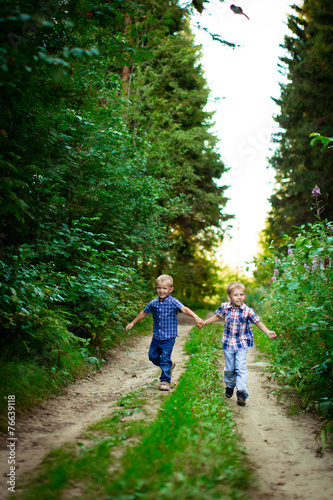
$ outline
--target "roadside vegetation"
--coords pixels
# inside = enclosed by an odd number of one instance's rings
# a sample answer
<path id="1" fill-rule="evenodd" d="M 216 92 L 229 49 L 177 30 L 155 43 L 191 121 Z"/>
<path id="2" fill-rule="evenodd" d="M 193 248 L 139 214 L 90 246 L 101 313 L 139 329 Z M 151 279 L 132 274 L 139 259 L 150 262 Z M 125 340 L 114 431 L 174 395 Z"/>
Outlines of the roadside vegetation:
<path id="1" fill-rule="evenodd" d="M 197 329 L 193 329 L 186 345 L 186 351 L 190 356 L 187 367 L 174 391 L 166 396 L 146 388 L 123 396 L 109 417 L 91 426 L 83 435 L 80 442 L 52 451 L 15 499 L 26 500 L 38 498 L 46 500 L 63 498 L 67 495 L 77 494 L 83 499 L 99 499 L 126 500 L 143 498 L 147 499 L 214 499 L 239 500 L 248 498 L 246 492 L 253 484 L 254 479 L 244 451 L 235 430 L 231 411 L 224 400 L 224 386 L 221 376 L 221 325 L 211 325 L 203 336 Z M 161 405 L 156 420 L 151 420 L 150 407 Z"/>
<path id="2" fill-rule="evenodd" d="M 297 405 L 303 410 L 315 411 L 324 418 L 325 423 L 321 437 L 323 444 L 333 436 L 333 278 L 333 223 L 327 220 L 320 221 L 320 215 L 323 205 L 321 201 L 319 188 L 315 187 L 312 192 L 318 219 L 316 223 L 296 228 L 296 237 L 285 236 L 283 247 L 276 248 L 272 245 L 269 249 L 270 255 L 258 263 L 258 273 L 271 272 L 268 288 L 257 291 L 256 298 L 263 317 L 277 333 L 278 337 L 274 342 L 268 342 L 262 337 L 259 343 L 260 349 L 267 352 L 273 365 L 271 372 L 282 388 L 278 392 L 278 398 L 287 398 L 291 395 L 297 395 Z"/>
<path id="3" fill-rule="evenodd" d="M 263 317 L 278 334 L 277 341 L 266 346 L 274 365 L 273 370 L 274 376 L 282 385 L 279 397 L 298 395 L 298 408 L 319 412 L 325 421 L 322 434 L 322 440 L 328 439 L 333 430 L 333 338 L 332 307 L 333 299 L 332 264 L 333 253 L 332 140 L 332 101 L 329 90 L 333 84 L 332 3 L 328 0 L 305 0 L 298 5 L 293 5 L 293 14 L 288 16 L 288 27 L 290 31 L 285 37 L 284 44 L 285 52 L 281 58 L 281 69 L 288 77 L 281 84 L 280 98 L 275 100 L 281 109 L 275 119 L 279 127 L 273 137 L 276 147 L 269 162 L 275 171 L 275 189 L 270 199 L 271 207 L 263 234 L 263 260 L 258 258 L 255 278 L 260 287 L 257 297 Z"/>

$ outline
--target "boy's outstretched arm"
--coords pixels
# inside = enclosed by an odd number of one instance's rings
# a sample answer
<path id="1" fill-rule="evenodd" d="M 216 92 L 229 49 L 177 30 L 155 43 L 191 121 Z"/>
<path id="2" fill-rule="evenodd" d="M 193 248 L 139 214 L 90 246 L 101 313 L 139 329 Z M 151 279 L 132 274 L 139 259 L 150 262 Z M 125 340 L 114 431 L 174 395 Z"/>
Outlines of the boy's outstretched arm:
<path id="1" fill-rule="evenodd" d="M 277 336 L 275 332 L 271 330 L 270 330 L 260 321 L 259 321 L 255 323 L 256 326 L 272 340 L 276 338 Z"/>
<path id="2" fill-rule="evenodd" d="M 147 312 L 141 311 L 133 321 L 126 326 L 126 333 L 137 323 L 141 320 L 145 318 L 148 314 Z"/>
<path id="3" fill-rule="evenodd" d="M 201 320 L 201 324 L 199 325 L 197 324 L 196 326 L 200 329 L 205 326 L 212 323 L 219 321 L 222 319 L 221 317 L 215 314 L 209 318 L 205 320 Z"/>
<path id="4" fill-rule="evenodd" d="M 197 316 L 195 312 L 194 312 L 189 308 L 184 306 L 180 309 L 181 311 L 181 312 L 192 317 L 194 320 L 196 325 L 200 324 L 202 323 L 202 319 L 198 316 Z"/>

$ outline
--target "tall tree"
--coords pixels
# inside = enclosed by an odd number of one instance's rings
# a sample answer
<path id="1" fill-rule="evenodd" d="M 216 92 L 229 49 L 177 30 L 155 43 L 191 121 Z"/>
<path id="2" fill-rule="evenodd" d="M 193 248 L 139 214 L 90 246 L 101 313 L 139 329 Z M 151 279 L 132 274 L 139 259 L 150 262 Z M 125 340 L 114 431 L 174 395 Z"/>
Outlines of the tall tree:
<path id="1" fill-rule="evenodd" d="M 174 250 L 161 252 L 159 262 L 160 269 L 170 266 L 176 260 L 180 259 L 183 264 L 193 259 L 198 246 L 211 249 L 218 235 L 221 236 L 220 224 L 227 216 L 221 214 L 226 201 L 224 194 L 225 186 L 218 186 L 215 181 L 225 172 L 225 167 L 215 149 L 216 139 L 210 130 L 212 123 L 212 114 L 205 111 L 209 91 L 208 91 L 200 63 L 199 47 L 195 45 L 185 17 L 180 15 L 181 11 L 176 1 L 164 4 L 154 1 L 148 1 L 140 17 L 135 20 L 139 43 L 149 48 L 151 58 L 139 64 L 133 65 L 130 95 L 131 105 L 128 112 L 128 121 L 137 136 L 145 139 L 149 145 L 148 156 L 148 168 L 158 178 L 167 181 L 164 198 L 160 202 L 161 206 L 166 209 L 164 218 L 168 232 L 168 242 Z M 150 32 L 147 37 L 147 21 L 149 17 Z M 150 23 L 155 15 L 156 23 Z"/>
<path id="2" fill-rule="evenodd" d="M 331 97 L 333 82 L 333 3 L 329 0 L 305 0 L 302 7 L 293 6 L 295 14 L 288 17 L 288 26 L 292 34 L 285 37 L 284 47 L 288 54 L 281 58 L 283 64 L 288 70 L 289 83 L 281 85 L 281 97 L 276 101 L 282 110 L 276 120 L 282 130 L 275 138 L 278 146 L 270 162 L 276 171 L 277 188 L 271 198 L 272 208 L 268 220 L 267 234 L 269 239 L 280 241 L 284 233 L 291 234 L 294 227 L 315 219 L 311 212 L 311 191 L 317 184 L 320 188 L 325 206 L 324 216 L 332 220 L 333 215 L 333 176 L 332 151 L 328 149 L 321 153 L 319 144 L 311 148 L 309 135 L 314 132 L 327 136 L 332 136 L 333 120 L 333 105 Z"/>

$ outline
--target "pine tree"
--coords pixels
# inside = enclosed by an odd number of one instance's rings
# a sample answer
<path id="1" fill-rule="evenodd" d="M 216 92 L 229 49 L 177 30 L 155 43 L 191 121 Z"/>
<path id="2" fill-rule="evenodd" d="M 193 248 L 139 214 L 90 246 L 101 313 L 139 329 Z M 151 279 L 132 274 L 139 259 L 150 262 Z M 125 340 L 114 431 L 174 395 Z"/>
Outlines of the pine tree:
<path id="1" fill-rule="evenodd" d="M 216 181 L 226 169 L 215 149 L 216 139 L 210 130 L 212 123 L 212 114 L 204 110 L 209 94 L 199 60 L 199 48 L 195 45 L 185 17 L 179 17 L 179 8 L 175 0 L 167 5 L 160 2 L 150 1 L 145 4 L 148 12 L 143 12 L 141 20 L 136 19 L 138 33 L 146 33 L 145 24 L 149 11 L 149 17 L 156 16 L 155 29 L 150 31 L 149 36 L 144 40 L 139 35 L 139 43 L 144 43 L 150 50 L 151 58 L 140 64 L 132 65 L 131 87 L 128 95 L 131 103 L 128 113 L 128 120 L 138 137 L 144 138 L 149 145 L 148 160 L 149 172 L 165 182 L 165 197 L 159 201 L 164 210 L 164 218 L 168 233 L 168 244 L 174 248 L 168 252 L 162 246 L 158 265 L 161 270 L 176 260 L 185 263 L 195 258 L 195 254 L 199 246 L 210 250 L 220 231 L 221 221 L 226 218 L 221 211 L 226 202 L 224 195 L 225 186 L 217 186 Z M 157 20 L 165 19 L 167 22 L 162 23 Z"/>
<path id="2" fill-rule="evenodd" d="M 292 6 L 297 14 L 289 16 L 288 26 L 292 34 L 285 37 L 284 49 L 289 53 L 281 59 L 283 64 L 287 66 L 289 83 L 281 85 L 281 97 L 277 102 L 282 110 L 276 120 L 283 131 L 275 137 L 278 147 L 270 161 L 276 172 L 277 187 L 271 198 L 272 209 L 269 215 L 266 233 L 269 239 L 281 240 L 283 234 L 291 234 L 295 231 L 294 227 L 314 220 L 314 216 L 311 212 L 311 191 L 317 184 L 320 188 L 325 206 L 324 216 L 333 219 L 333 177 L 332 152 L 329 148 L 322 152 L 319 145 L 311 146 L 309 135 L 316 132 L 324 136 L 331 136 L 333 127 L 333 105 L 331 97 L 333 82 L 333 3 L 329 0 L 305 0 L 302 7 Z"/>

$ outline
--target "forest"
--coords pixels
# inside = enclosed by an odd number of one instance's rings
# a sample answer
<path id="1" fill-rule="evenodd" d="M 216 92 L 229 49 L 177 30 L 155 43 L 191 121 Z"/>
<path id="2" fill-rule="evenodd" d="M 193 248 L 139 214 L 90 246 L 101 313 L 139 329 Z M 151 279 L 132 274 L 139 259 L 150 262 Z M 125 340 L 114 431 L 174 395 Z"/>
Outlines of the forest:
<path id="1" fill-rule="evenodd" d="M 192 303 L 215 293 L 215 270 L 209 259 L 210 250 L 222 237 L 221 222 L 230 216 L 223 214 L 225 186 L 217 186 L 216 181 L 226 169 L 215 149 L 217 140 L 211 132 L 212 115 L 204 110 L 209 93 L 200 64 L 199 51 L 190 32 L 187 8 L 181 8 L 176 0 L 166 3 L 152 0 L 144 3 L 118 1 L 92 2 L 84 0 L 40 2 L 31 1 L 13 2 L 1 0 L 1 90 L 1 296 L 1 366 L 8 384 L 15 372 L 19 392 L 45 379 L 45 387 L 65 383 L 91 363 L 99 365 L 102 354 L 123 333 L 125 321 L 152 295 L 154 278 L 162 272 L 172 272 L 183 295 Z"/>
<path id="2" fill-rule="evenodd" d="M 234 216 L 225 212 L 227 187 L 217 182 L 228 169 L 217 150 L 213 113 L 206 111 L 209 92 L 189 20 L 194 8 L 200 12 L 209 2 L 195 0 L 186 2 L 153 0 L 0 0 L 0 251 L 0 329 L 1 411 L 7 408 L 7 394 L 15 394 L 22 412 L 91 370 L 100 368 L 108 349 L 126 340 L 124 327 L 154 295 L 155 278 L 162 273 L 172 274 L 176 284 L 175 295 L 190 307 L 212 309 L 219 301 L 232 270 L 222 272 L 213 254 L 224 238 L 223 224 Z M 272 375 L 281 384 L 280 398 L 293 395 L 302 409 L 315 410 L 324 420 L 323 441 L 333 432 L 333 292 L 332 269 L 333 242 L 332 153 L 333 121 L 331 92 L 333 81 L 333 6 L 330 0 L 304 0 L 288 18 L 289 33 L 284 40 L 285 56 L 281 58 L 281 71 L 287 72 L 288 82 L 281 85 L 280 112 L 275 118 L 280 130 L 272 139 L 275 147 L 269 162 L 276 172 L 276 184 L 262 238 L 262 255 L 255 256 L 256 268 L 253 279 L 243 276 L 251 291 L 249 301 L 279 335 L 274 345 L 258 339 L 261 349 L 272 358 Z M 233 45 L 222 36 L 217 42 Z M 6 415 L 1 421 L 2 429 L 6 429 Z"/>

